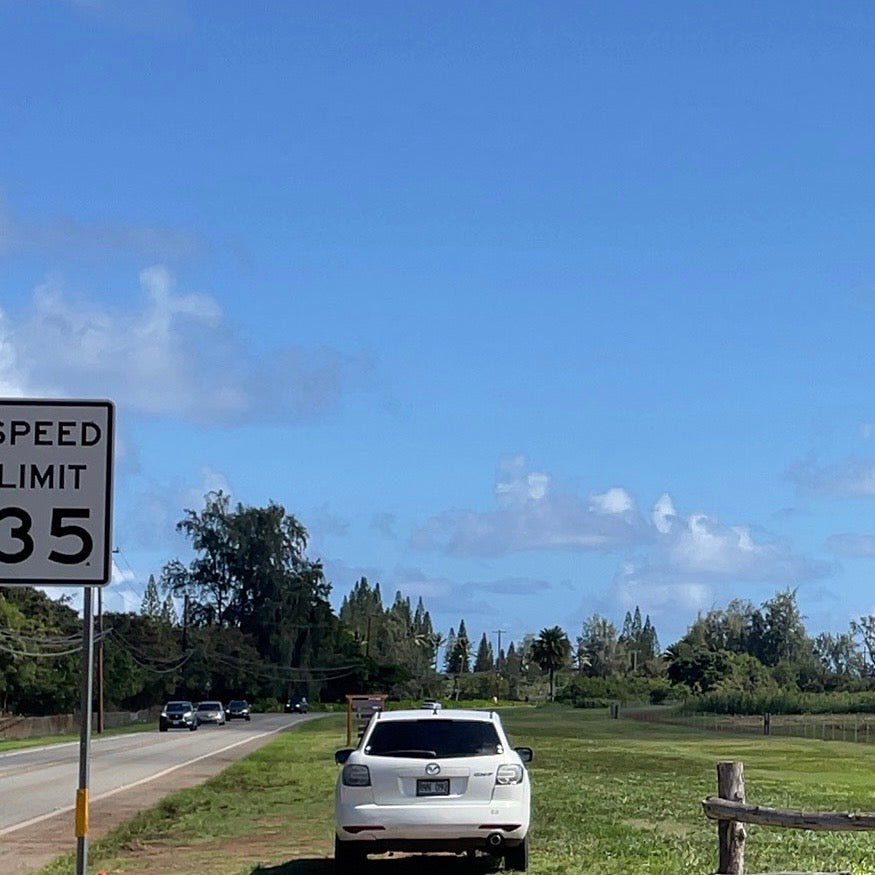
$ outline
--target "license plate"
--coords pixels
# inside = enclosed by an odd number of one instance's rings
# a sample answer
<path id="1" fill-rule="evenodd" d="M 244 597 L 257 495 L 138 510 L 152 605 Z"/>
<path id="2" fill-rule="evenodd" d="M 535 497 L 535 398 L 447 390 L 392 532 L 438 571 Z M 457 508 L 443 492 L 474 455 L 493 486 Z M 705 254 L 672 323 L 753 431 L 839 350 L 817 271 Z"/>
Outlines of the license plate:
<path id="1" fill-rule="evenodd" d="M 449 779 L 433 780 L 418 779 L 416 788 L 417 796 L 445 796 L 449 795 L 450 784 Z"/>

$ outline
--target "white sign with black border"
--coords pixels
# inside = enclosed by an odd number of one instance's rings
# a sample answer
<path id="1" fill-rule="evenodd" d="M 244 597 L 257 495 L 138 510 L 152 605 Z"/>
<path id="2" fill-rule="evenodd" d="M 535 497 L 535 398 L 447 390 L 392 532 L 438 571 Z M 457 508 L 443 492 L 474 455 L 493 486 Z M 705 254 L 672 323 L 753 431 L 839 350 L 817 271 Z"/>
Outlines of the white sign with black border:
<path id="1" fill-rule="evenodd" d="M 0 399 L 0 585 L 106 585 L 111 579 L 111 525 L 114 442 L 114 404 L 106 400 L 86 400 Z"/>

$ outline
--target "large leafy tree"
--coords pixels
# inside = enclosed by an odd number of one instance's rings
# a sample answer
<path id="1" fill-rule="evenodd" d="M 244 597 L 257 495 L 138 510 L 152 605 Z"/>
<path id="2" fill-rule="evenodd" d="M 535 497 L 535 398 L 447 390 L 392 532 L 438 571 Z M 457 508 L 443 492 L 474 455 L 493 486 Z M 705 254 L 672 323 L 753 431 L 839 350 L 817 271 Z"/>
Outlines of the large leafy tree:
<path id="1" fill-rule="evenodd" d="M 799 663 L 809 658 L 812 653 L 812 642 L 808 639 L 796 598 L 796 590 L 788 590 L 779 593 L 763 604 L 764 629 L 761 639 L 759 658 L 765 665 L 774 666 L 780 662 Z"/>
<path id="2" fill-rule="evenodd" d="M 532 657 L 542 670 L 548 672 L 549 678 L 549 697 L 551 701 L 555 698 L 555 671 L 570 665 L 572 648 L 567 634 L 558 626 L 542 629 L 532 646 Z"/>
<path id="3" fill-rule="evenodd" d="M 41 715 L 73 711 L 79 700 L 80 637 L 82 630 L 82 621 L 64 598 L 52 599 L 40 590 L 30 587 L 11 587 L 0 591 L 0 709 L 13 713 Z"/>
<path id="4" fill-rule="evenodd" d="M 625 647 L 619 643 L 617 630 L 613 623 L 598 614 L 594 614 L 582 623 L 581 634 L 577 639 L 577 661 L 580 672 L 595 677 L 610 678 L 620 676 L 626 667 L 628 658 Z"/>
<path id="5" fill-rule="evenodd" d="M 325 579 L 321 563 L 306 557 L 307 530 L 279 504 L 272 502 L 265 507 L 231 506 L 229 497 L 220 491 L 207 494 L 203 511 L 188 510 L 176 528 L 190 538 L 197 556 L 187 565 L 176 559 L 164 566 L 160 581 L 167 592 L 188 602 L 188 621 L 193 627 L 239 629 L 262 660 L 280 667 L 306 669 L 332 657 L 337 621 L 328 602 L 330 586 Z"/>
<path id="6" fill-rule="evenodd" d="M 139 710 L 183 692 L 182 687 L 185 676 L 186 658 L 182 651 L 180 632 L 159 616 L 151 616 L 147 614 L 106 612 L 102 618 L 107 636 L 104 646 L 104 668 L 105 700 L 107 708 L 122 708 L 126 710 Z"/>

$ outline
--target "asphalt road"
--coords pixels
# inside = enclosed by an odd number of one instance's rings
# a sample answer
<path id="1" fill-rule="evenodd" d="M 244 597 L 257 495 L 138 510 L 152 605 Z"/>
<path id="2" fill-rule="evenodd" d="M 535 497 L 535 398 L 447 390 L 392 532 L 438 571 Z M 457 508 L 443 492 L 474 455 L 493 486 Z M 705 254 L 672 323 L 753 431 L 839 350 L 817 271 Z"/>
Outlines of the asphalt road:
<path id="1" fill-rule="evenodd" d="M 160 734 L 157 730 L 112 736 L 93 737 L 90 760 L 90 801 L 94 803 L 109 796 L 147 783 L 191 764 L 214 757 L 268 735 L 274 734 L 309 718 L 301 715 L 254 714 L 250 722 L 234 720 L 221 727 L 204 725 L 195 732 L 175 730 Z M 79 781 L 79 743 L 66 743 L 0 754 L 0 838 L 67 810 L 72 810 Z"/>

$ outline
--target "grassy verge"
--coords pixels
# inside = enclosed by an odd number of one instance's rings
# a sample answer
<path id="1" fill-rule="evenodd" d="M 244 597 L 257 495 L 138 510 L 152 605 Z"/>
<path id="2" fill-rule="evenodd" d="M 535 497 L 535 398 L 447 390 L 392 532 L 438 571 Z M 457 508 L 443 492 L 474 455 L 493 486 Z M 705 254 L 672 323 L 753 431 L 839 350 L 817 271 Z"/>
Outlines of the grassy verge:
<path id="1" fill-rule="evenodd" d="M 608 720 L 605 713 L 549 707 L 507 710 L 504 719 L 514 742 L 534 746 L 532 858 L 530 871 L 539 875 L 646 875 L 704 875 L 716 869 L 716 825 L 705 820 L 699 801 L 716 790 L 716 761 L 728 759 L 744 760 L 748 800 L 758 804 L 818 810 L 875 810 L 871 777 L 875 751 L 860 745 L 805 739 L 705 735 L 687 728 Z M 344 744 L 344 721 L 338 716 L 316 721 L 283 735 L 201 787 L 176 793 L 91 847 L 92 869 L 113 873 L 184 875 L 206 870 L 219 875 L 329 875 L 332 838 L 333 749 Z M 748 827 L 747 871 L 792 870 L 849 870 L 858 873 L 875 872 L 875 843 L 864 833 L 813 833 L 762 827 Z M 377 874 L 471 871 L 464 860 L 453 859 L 427 864 L 385 859 L 369 867 Z M 69 857 L 41 870 L 40 875 L 65 875 L 73 871 Z"/>

